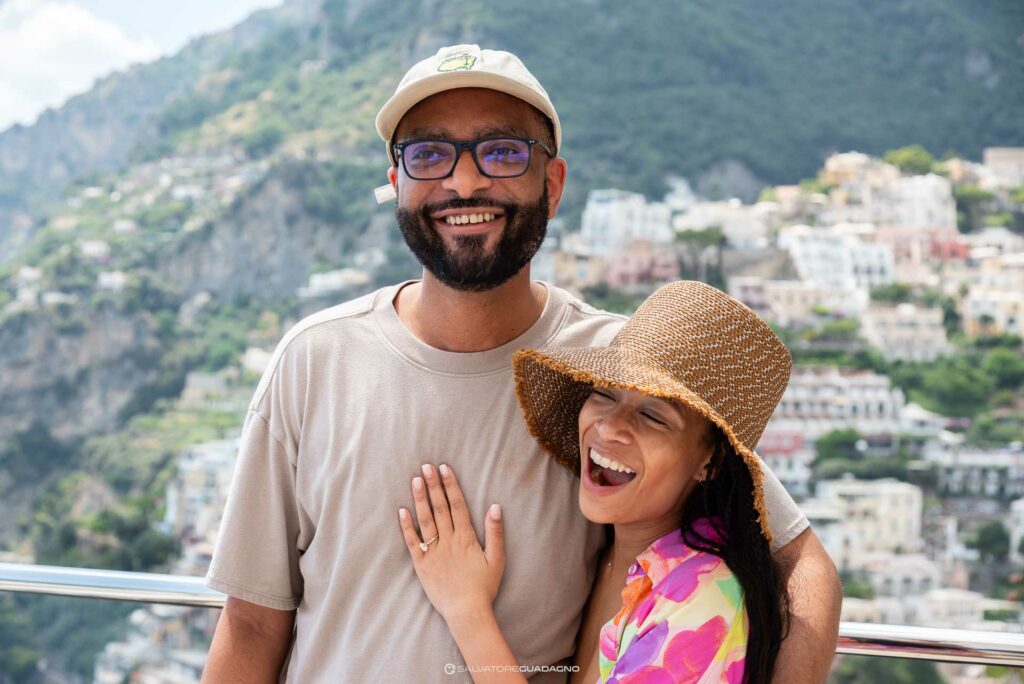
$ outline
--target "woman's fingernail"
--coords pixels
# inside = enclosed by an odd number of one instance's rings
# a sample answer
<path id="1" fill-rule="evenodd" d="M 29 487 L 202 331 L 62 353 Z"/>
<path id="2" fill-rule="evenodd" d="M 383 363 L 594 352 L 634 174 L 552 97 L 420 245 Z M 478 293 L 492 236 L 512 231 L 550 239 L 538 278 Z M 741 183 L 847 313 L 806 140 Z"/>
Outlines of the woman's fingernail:
<path id="1" fill-rule="evenodd" d="M 493 504 L 490 508 L 490 515 L 493 520 L 497 521 L 501 519 L 501 510 L 499 504 Z"/>
<path id="2" fill-rule="evenodd" d="M 450 474 L 450 470 L 446 464 L 442 464 L 438 467 L 440 471 L 443 476 L 448 477 Z"/>
<path id="3" fill-rule="evenodd" d="M 408 514 L 407 510 L 403 508 L 399 508 L 399 515 L 403 520 L 407 518 Z"/>
<path id="4" fill-rule="evenodd" d="M 423 464 L 421 468 L 424 475 L 424 476 L 429 477 L 431 474 L 431 466 L 427 464 Z"/>
<path id="5" fill-rule="evenodd" d="M 423 487 L 423 479 L 419 477 L 413 478 L 413 486 L 416 491 L 421 491 Z"/>

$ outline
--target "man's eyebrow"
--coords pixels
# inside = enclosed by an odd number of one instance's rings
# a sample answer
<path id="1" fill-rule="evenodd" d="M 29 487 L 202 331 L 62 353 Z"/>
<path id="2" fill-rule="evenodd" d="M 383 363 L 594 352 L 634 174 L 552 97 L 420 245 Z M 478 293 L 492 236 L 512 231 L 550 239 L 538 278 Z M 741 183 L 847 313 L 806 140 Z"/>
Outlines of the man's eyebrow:
<path id="1" fill-rule="evenodd" d="M 397 142 L 401 142 L 413 140 L 436 139 L 449 140 L 453 139 L 448 131 L 435 127 L 419 127 L 405 132 Z M 530 137 L 521 128 L 511 125 L 493 125 L 476 130 L 474 135 L 475 139 L 503 136 Z"/>
<path id="2" fill-rule="evenodd" d="M 411 130 L 402 135 L 398 142 L 410 140 L 431 139 L 448 139 L 449 135 L 446 131 L 440 128 L 430 127 L 419 127 Z"/>
<path id="3" fill-rule="evenodd" d="M 477 138 L 483 138 L 501 136 L 530 137 L 521 129 L 512 125 L 497 125 L 477 130 Z"/>

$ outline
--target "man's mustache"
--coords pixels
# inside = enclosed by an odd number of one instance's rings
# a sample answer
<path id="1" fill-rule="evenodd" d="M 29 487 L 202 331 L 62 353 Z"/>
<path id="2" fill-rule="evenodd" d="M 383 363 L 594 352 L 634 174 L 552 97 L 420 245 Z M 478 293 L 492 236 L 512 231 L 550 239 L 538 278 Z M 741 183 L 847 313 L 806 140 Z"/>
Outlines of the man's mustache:
<path id="1" fill-rule="evenodd" d="M 499 201 L 481 197 L 482 198 L 455 198 L 442 202 L 423 205 L 421 212 L 424 216 L 429 216 L 447 210 L 500 207 L 506 215 L 510 215 L 517 210 L 517 205 L 513 203 Z"/>

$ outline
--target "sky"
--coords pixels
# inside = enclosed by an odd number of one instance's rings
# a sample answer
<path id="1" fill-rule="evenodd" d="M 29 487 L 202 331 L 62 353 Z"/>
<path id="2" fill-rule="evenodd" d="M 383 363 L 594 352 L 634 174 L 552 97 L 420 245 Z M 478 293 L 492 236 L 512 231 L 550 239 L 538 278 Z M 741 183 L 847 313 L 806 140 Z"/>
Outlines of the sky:
<path id="1" fill-rule="evenodd" d="M 89 90 L 97 79 L 136 63 L 147 62 L 180 49 L 193 37 L 227 28 L 241 21 L 255 10 L 280 4 L 279 0 L 83 0 L 0 0 L 0 132 L 15 123 L 31 124 L 45 108 L 60 105 L 72 96 Z"/>

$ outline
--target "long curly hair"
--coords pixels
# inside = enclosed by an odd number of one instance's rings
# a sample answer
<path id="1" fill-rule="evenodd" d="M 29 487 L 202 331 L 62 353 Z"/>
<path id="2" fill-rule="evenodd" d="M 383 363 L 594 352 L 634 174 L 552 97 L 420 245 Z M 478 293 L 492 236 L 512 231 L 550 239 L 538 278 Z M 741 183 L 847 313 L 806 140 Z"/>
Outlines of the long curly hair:
<path id="1" fill-rule="evenodd" d="M 745 607 L 749 622 L 748 642 L 743 680 L 744 684 L 766 684 L 770 681 L 780 646 L 788 631 L 789 621 L 789 597 L 778 566 L 761 531 L 754 505 L 754 487 L 750 472 L 725 435 L 717 426 L 711 425 L 706 438 L 712 452 L 703 482 L 688 498 L 683 511 L 681 528 L 686 542 L 691 548 L 713 554 L 723 559 L 736 577 L 743 590 Z M 695 523 L 702 518 L 710 521 L 716 539 L 708 538 Z"/>

